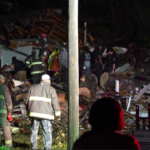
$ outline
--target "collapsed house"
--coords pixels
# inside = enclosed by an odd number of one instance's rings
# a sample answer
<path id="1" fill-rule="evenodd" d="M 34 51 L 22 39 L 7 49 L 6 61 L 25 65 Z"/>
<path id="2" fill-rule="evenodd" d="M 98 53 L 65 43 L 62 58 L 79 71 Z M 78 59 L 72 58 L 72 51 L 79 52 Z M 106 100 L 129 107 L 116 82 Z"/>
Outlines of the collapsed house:
<path id="1" fill-rule="evenodd" d="M 14 56 L 21 60 L 25 60 L 26 57 L 31 54 L 33 47 L 36 47 L 36 50 L 39 54 L 42 47 L 41 40 L 42 39 L 41 34 L 46 34 L 48 39 L 49 46 L 48 47 L 49 50 L 53 49 L 61 49 L 63 43 L 68 43 L 68 28 L 61 18 L 47 10 L 47 11 L 41 13 L 37 12 L 30 12 L 22 14 L 17 14 L 11 17 L 11 21 L 10 19 L 9 22 L 3 24 L 4 32 L 0 34 L 1 42 L 1 58 L 0 62 L 1 66 L 1 73 L 5 73 L 8 79 L 7 84 L 9 88 L 13 101 L 14 105 L 13 116 L 14 120 L 12 123 L 12 129 L 14 133 L 20 130 L 24 132 L 22 133 L 27 133 L 26 126 L 30 125 L 30 120 L 27 115 L 26 108 L 24 104 L 27 94 L 28 90 L 31 85 L 31 82 L 22 82 L 14 80 L 10 75 L 9 72 L 14 70 L 7 69 L 6 65 L 11 65 L 11 58 Z M 115 52 L 117 56 L 117 63 L 116 67 L 115 74 L 104 73 L 100 77 L 100 85 L 97 85 L 97 78 L 94 74 L 90 74 L 80 79 L 79 95 L 80 125 L 80 131 L 89 130 L 90 128 L 88 121 L 88 114 L 91 106 L 96 99 L 107 96 L 113 97 L 117 99 L 121 104 L 124 112 L 125 124 L 124 131 L 131 130 L 136 130 L 136 105 L 138 105 L 140 109 L 140 116 L 148 117 L 148 105 L 150 101 L 150 97 L 149 96 L 150 92 L 149 81 L 150 80 L 149 75 L 147 72 L 146 62 L 141 65 L 137 64 L 139 59 L 134 56 L 124 48 L 118 47 L 114 47 Z M 56 90 L 58 95 L 59 101 L 61 108 L 63 121 L 61 123 L 63 129 L 67 134 L 68 112 L 68 83 L 59 84 L 58 80 L 52 81 L 52 85 Z M 94 48 L 93 43 L 99 40 L 89 34 L 87 34 L 88 45 L 92 52 Z M 145 123 L 140 120 L 140 130 L 144 126 L 144 130 L 150 130 L 149 123 L 146 119 Z M 83 30 L 79 29 L 79 47 L 83 47 Z M 115 80 L 119 80 L 119 91 L 115 92 Z M 144 74 L 141 71 L 143 67 L 146 74 Z M 57 121 L 53 123 L 60 127 Z M 6 40 L 5 35 L 7 35 L 7 39 Z M 22 19 L 24 15 L 25 19 Z M 13 19 L 14 16 L 15 22 Z M 67 137 L 64 138 L 67 140 Z"/>

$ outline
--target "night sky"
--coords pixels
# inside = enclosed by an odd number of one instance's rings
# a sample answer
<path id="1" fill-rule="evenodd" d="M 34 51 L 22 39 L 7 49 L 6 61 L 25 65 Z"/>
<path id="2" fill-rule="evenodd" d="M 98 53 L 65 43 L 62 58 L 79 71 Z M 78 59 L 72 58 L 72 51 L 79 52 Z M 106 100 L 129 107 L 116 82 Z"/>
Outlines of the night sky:
<path id="1" fill-rule="evenodd" d="M 142 46 L 150 47 L 150 27 L 149 29 L 150 23 L 149 19 L 150 13 L 149 9 L 150 7 L 150 1 L 148 0 L 112 0 L 79 0 L 79 26 L 81 26 L 82 27 L 85 21 L 87 22 L 88 30 L 92 34 L 101 38 L 107 38 L 107 37 L 111 39 L 120 38 L 125 42 L 120 44 L 126 45 L 132 42 L 136 42 L 140 46 L 144 47 Z M 68 19 L 68 2 L 69 0 L 38 0 L 6 0 L 4 1 L 0 0 L 0 14 L 3 15 L 15 13 L 23 11 L 34 10 L 44 10 L 50 8 L 58 8 L 62 9 L 62 14 L 64 18 Z"/>

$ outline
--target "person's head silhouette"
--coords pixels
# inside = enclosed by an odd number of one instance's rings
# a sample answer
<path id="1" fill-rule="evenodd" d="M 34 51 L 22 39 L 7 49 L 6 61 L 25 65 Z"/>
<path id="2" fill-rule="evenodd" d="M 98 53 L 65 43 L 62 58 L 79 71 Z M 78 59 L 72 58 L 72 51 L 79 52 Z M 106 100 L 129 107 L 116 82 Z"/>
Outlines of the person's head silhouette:
<path id="1" fill-rule="evenodd" d="M 124 126 L 123 112 L 121 107 L 117 100 L 110 98 L 103 98 L 98 100 L 92 105 L 91 110 L 89 116 L 89 122 L 91 125 L 93 130 L 106 131 L 108 131 L 121 130 Z"/>

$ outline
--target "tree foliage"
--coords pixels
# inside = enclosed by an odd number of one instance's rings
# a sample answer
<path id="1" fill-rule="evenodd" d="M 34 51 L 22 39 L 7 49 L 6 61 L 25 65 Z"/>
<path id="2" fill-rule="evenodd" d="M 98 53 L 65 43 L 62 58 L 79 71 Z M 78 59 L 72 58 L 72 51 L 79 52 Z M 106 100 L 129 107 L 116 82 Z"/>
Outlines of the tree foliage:
<path id="1" fill-rule="evenodd" d="M 83 27 L 84 22 L 86 21 L 88 26 L 88 28 L 91 33 L 100 37 L 108 37 L 112 39 L 117 38 L 121 38 L 125 41 L 125 45 L 126 45 L 132 42 L 136 42 L 142 46 L 150 46 L 150 30 L 149 26 L 150 22 L 149 19 L 150 13 L 149 9 L 150 5 L 150 1 L 148 0 L 140 1 L 142 0 L 79 0 L 79 25 Z M 65 15 L 67 19 L 68 17 L 68 6 L 69 0 L 61 0 L 63 1 L 57 0 L 28 0 L 24 1 L 16 0 L 11 0 L 13 9 L 16 10 L 21 11 L 26 10 L 54 8 L 61 8 L 64 16 Z"/>
<path id="2" fill-rule="evenodd" d="M 131 0 L 133 1 L 125 0 L 87 0 L 89 1 L 83 0 L 83 1 L 79 1 L 80 7 L 79 11 L 80 17 L 80 24 L 84 25 L 83 24 L 84 21 L 87 21 L 88 27 L 89 29 L 92 33 L 101 37 L 108 37 L 112 39 L 117 38 L 122 38 L 125 42 L 124 44 L 126 45 L 132 42 L 136 42 L 137 43 L 141 46 L 150 46 L 150 40 L 149 17 L 150 13 L 149 11 L 150 1 L 146 0 L 145 1 L 137 0 Z"/>

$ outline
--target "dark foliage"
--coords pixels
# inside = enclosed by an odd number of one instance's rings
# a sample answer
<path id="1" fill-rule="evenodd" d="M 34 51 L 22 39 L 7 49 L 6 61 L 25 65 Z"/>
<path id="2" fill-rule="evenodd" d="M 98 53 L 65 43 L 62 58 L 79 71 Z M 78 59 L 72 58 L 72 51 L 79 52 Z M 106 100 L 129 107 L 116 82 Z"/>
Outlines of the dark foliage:
<path id="1" fill-rule="evenodd" d="M 125 0 L 79 0 L 79 25 L 83 27 L 83 24 L 86 20 L 88 27 L 88 31 L 92 33 L 94 35 L 103 38 L 115 39 L 118 38 L 123 39 L 118 42 L 120 43 L 115 43 L 115 45 L 121 45 L 126 46 L 130 43 L 133 42 L 138 43 L 139 47 L 140 46 L 150 47 L 150 31 L 149 26 L 150 22 L 149 20 L 150 10 L 149 12 L 150 1 L 148 0 L 140 1 L 142 0 L 131 0 L 133 1 Z M 56 0 L 27 0 L 23 1 L 17 0 L 12 0 L 10 1 L 8 0 L 4 2 L 6 3 L 0 1 L 3 6 L 1 4 L 1 13 L 5 14 L 29 10 L 53 8 L 61 8 L 63 13 L 64 16 L 65 14 L 65 18 L 68 18 L 68 10 L 69 0 L 62 0 L 64 1 Z M 12 4 L 11 6 L 8 4 Z"/>

